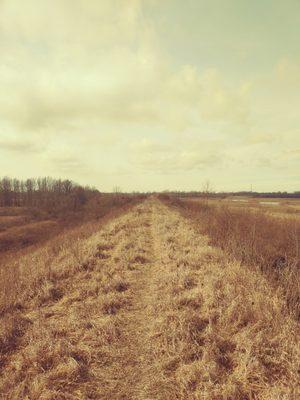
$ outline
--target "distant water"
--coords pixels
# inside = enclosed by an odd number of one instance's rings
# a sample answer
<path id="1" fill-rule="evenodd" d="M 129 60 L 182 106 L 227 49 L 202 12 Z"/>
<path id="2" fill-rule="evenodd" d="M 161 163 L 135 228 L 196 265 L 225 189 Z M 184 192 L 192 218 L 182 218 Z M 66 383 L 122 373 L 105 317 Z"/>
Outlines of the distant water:
<path id="1" fill-rule="evenodd" d="M 259 201 L 259 204 L 264 205 L 276 206 L 280 205 L 280 202 L 278 201 Z M 247 203 L 250 201 L 247 199 L 232 199 L 233 202 L 240 202 Z"/>
<path id="2" fill-rule="evenodd" d="M 259 203 L 264 205 L 268 205 L 277 206 L 281 203 L 280 202 L 272 201 L 267 202 L 269 201 L 260 201 Z"/>
<path id="3" fill-rule="evenodd" d="M 248 202 L 248 200 L 246 199 L 234 199 L 231 201 L 238 202 Z"/>

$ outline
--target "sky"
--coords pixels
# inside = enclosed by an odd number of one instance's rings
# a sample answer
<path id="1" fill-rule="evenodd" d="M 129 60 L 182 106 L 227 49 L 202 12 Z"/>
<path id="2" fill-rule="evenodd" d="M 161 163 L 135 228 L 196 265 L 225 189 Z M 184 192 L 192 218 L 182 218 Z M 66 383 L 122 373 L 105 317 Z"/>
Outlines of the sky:
<path id="1" fill-rule="evenodd" d="M 260 191 L 300 191 L 300 0 L 294 0 L 25 0 L 0 0 L 0 175 L 21 178 L 44 176 L 68 178 L 82 184 L 92 185 L 103 191 L 111 191 L 116 185 L 125 191 L 200 190 L 208 179 L 213 189 L 219 191 L 253 190 Z"/>

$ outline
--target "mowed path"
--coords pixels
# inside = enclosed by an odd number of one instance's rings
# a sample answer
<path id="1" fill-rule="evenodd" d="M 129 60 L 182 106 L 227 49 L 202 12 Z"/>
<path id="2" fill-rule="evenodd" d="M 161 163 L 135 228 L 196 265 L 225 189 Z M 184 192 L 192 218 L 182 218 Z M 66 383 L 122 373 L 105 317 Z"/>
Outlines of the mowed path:
<path id="1" fill-rule="evenodd" d="M 197 234 L 190 223 L 156 199 L 150 198 L 127 213 L 107 224 L 101 231 L 79 244 L 89 255 L 74 275 L 64 277 L 55 283 L 55 294 L 24 310 L 22 317 L 27 327 L 16 348 L 5 361 L 5 367 L 0 383 L 0 399 L 100 399 L 105 400 L 242 399 L 263 398 L 256 395 L 265 391 L 267 399 L 274 387 L 287 395 L 285 399 L 292 399 L 296 384 L 282 367 L 278 385 L 274 368 L 271 385 L 265 375 L 259 382 L 260 365 L 256 363 L 256 379 L 247 376 L 247 363 L 263 357 L 258 343 L 251 354 L 246 349 L 253 331 L 246 329 L 253 317 L 247 306 L 254 303 L 250 291 L 261 284 L 261 292 L 266 291 L 265 286 L 253 277 L 247 280 L 248 290 L 244 282 L 239 286 L 238 281 L 243 274 L 239 265 L 231 266 L 229 279 L 222 252 L 208 246 L 206 238 Z M 244 294 L 244 311 L 238 311 L 239 304 L 233 302 Z M 277 316 L 271 313 L 269 325 Z M 288 359 L 285 366 L 287 371 L 290 367 Z M 285 347 L 284 354 L 290 351 Z"/>

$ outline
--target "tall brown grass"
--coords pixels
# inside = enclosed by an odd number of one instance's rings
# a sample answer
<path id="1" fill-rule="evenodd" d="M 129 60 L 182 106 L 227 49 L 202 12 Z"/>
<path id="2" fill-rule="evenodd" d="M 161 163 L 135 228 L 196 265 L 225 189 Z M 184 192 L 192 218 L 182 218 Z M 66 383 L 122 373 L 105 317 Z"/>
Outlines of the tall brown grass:
<path id="1" fill-rule="evenodd" d="M 106 214 L 105 218 L 84 224 L 53 239 L 34 252 L 30 252 L 24 257 L 2 266 L 0 270 L 1 278 L 0 319 L 0 397 L 8 400 L 35 399 L 68 399 L 74 398 L 87 399 L 114 398 L 114 396 L 103 397 L 102 393 L 114 390 L 115 382 L 114 373 L 108 374 L 106 367 L 113 354 L 112 345 L 118 354 L 121 326 L 119 313 L 127 304 L 130 299 L 129 283 L 124 279 L 125 265 L 118 258 L 123 255 L 123 246 L 127 245 L 128 232 L 126 228 L 129 224 L 132 214 L 122 215 L 141 200 L 137 197 L 125 206 L 119 198 L 117 208 L 111 208 L 111 212 Z M 138 232 L 133 239 L 138 244 Z M 131 228 L 129 233 L 138 231 Z"/>
<path id="2" fill-rule="evenodd" d="M 261 270 L 272 282 L 276 286 L 282 287 L 289 308 L 296 318 L 300 319 L 300 220 L 290 218 L 280 219 L 258 210 L 237 209 L 226 206 L 212 205 L 205 201 L 193 202 L 171 198 L 163 198 L 169 203 L 178 208 L 182 214 L 192 219 L 199 233 L 209 235 L 210 244 L 219 247 L 229 255 L 247 265 L 259 266 Z"/>
<path id="3" fill-rule="evenodd" d="M 259 267 L 243 266 L 219 248 L 213 247 L 208 244 L 209 239 L 195 230 L 188 219 L 184 219 L 177 213 L 161 208 L 155 222 L 156 238 L 155 251 L 157 258 L 156 284 L 154 288 L 155 297 L 151 309 L 153 321 L 145 346 L 153 356 L 153 378 L 149 380 L 149 398 L 167 400 L 171 399 L 192 400 L 295 400 L 300 398 L 299 371 L 300 353 L 298 332 L 299 324 L 288 311 L 280 289 L 274 290 L 270 282 L 261 272 Z"/>
<path id="4" fill-rule="evenodd" d="M 93 197 L 82 207 L 74 211 L 73 209 L 59 211 L 55 209 L 48 211 L 34 207 L 29 208 L 21 207 L 0 207 L 0 256 L 2 260 L 9 253 L 15 258 L 20 253 L 25 254 L 29 251 L 32 251 L 43 243 L 59 234 L 63 231 L 69 230 L 86 223 L 96 221 L 102 218 L 113 210 L 128 204 L 137 202 L 138 197 L 142 199 L 142 196 L 100 194 Z"/>
<path id="5" fill-rule="evenodd" d="M 16 297 L 10 297 L 9 290 L 3 298 L 0 331 L 0 397 L 9 400 L 29 399 L 54 400 L 66 399 L 215 400 L 299 400 L 299 369 L 300 352 L 297 322 L 288 312 L 280 290 L 274 290 L 259 268 L 243 267 L 223 251 L 208 244 L 208 238 L 196 232 L 189 220 L 155 200 L 150 200 L 109 223 L 99 231 L 101 224 L 90 223 L 71 234 L 64 235 L 18 262 L 12 270 L 9 289 Z"/>
<path id="6" fill-rule="evenodd" d="M 61 227 L 61 232 L 42 246 L 37 245 L 35 248 L 27 248 L 18 256 L 12 252 L 7 257 L 2 259 L 0 266 L 0 280 L 1 284 L 0 301 L 0 317 L 7 311 L 16 310 L 22 307 L 29 298 L 34 297 L 39 290 L 42 283 L 53 279 L 54 270 L 60 269 L 59 260 L 66 253 L 70 254 L 74 260 L 73 265 L 68 266 L 67 274 L 72 274 L 73 268 L 77 268 L 78 260 L 79 256 L 78 251 L 78 244 L 80 240 L 87 238 L 100 229 L 107 220 L 124 212 L 138 203 L 141 199 L 140 197 L 131 197 L 129 198 L 124 196 L 117 199 L 115 197 L 107 198 L 105 206 L 99 210 L 97 217 L 88 222 L 83 223 L 71 229 L 63 230 Z M 28 237 L 28 232 L 25 232 L 23 239 Z M 60 274 L 64 274 L 65 273 L 61 270 Z M 43 236 L 43 231 L 39 233 Z"/>

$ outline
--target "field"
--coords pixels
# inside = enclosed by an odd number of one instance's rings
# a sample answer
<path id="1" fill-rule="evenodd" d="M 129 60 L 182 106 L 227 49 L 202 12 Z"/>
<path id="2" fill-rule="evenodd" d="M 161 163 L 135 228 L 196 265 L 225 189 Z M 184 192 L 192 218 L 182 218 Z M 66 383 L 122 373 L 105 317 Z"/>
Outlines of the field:
<path id="1" fill-rule="evenodd" d="M 224 198 L 216 199 L 209 198 L 205 201 L 212 205 L 224 206 L 234 208 L 243 208 L 254 211 L 261 211 L 278 217 L 291 218 L 300 218 L 300 198 L 270 198 L 243 196 L 229 196 Z M 204 200 L 196 197 L 189 197 L 181 199 L 194 202 L 200 202 Z"/>
<path id="2" fill-rule="evenodd" d="M 40 244 L 12 263 L 1 264 L 0 330 L 0 397 L 4 399 L 129 399 L 254 400 L 299 399 L 299 376 L 300 354 L 299 321 L 295 311 L 298 303 L 288 303 L 289 293 L 283 281 L 283 272 L 274 279 L 251 260 L 247 264 L 204 232 L 205 225 L 204 212 L 209 215 L 206 204 L 199 210 L 168 198 L 149 197 L 116 210 L 100 220 L 88 222 Z"/>
<path id="3" fill-rule="evenodd" d="M 43 243 L 65 231 L 72 229 L 90 221 L 96 221 L 112 211 L 136 200 L 131 196 L 101 195 L 87 203 L 86 206 L 77 211 L 68 211 L 64 210 L 60 211 L 45 210 L 39 207 L 0 207 L 0 261 L 10 257 L 14 258 L 18 255 L 25 254 L 37 248 Z"/>
<path id="4" fill-rule="evenodd" d="M 45 218 L 36 218 L 36 216 L 32 214 L 32 210 L 20 207 L 0 207 L 0 254 L 2 254 L 10 251 L 14 252 L 46 239 L 55 233 L 59 232 L 60 228 L 56 219 Z"/>
<path id="5" fill-rule="evenodd" d="M 257 200 L 241 199 L 237 202 L 231 200 L 199 199 L 182 199 L 170 198 L 169 203 L 175 205 L 183 215 L 193 220 L 195 229 L 202 234 L 209 235 L 211 245 L 220 247 L 230 257 L 238 260 L 243 264 L 253 267 L 259 267 L 261 271 L 275 287 L 279 287 L 284 290 L 284 296 L 291 311 L 298 320 L 300 317 L 300 266 L 299 262 L 300 246 L 300 222 L 297 211 L 298 202 L 293 200 L 294 207 L 293 212 L 287 212 L 283 205 L 278 201 Z M 278 208 L 278 212 L 273 212 L 274 203 Z"/>

